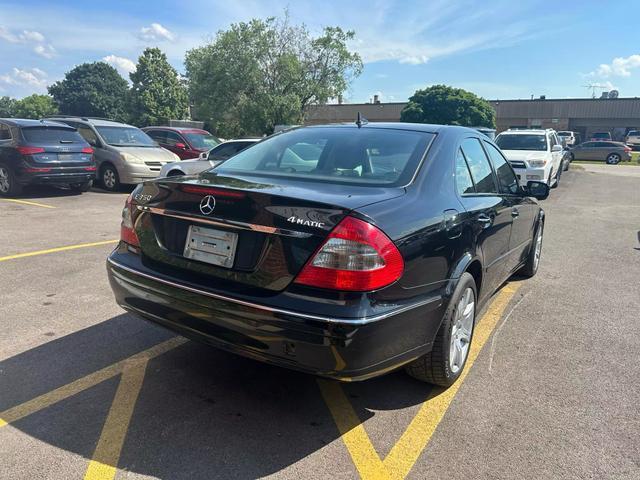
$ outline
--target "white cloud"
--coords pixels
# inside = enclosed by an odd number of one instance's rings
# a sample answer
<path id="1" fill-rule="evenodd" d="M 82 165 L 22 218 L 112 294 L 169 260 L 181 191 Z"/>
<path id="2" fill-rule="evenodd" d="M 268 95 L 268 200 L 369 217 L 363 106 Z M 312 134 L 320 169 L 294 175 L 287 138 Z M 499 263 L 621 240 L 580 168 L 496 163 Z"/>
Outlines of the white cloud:
<path id="1" fill-rule="evenodd" d="M 148 27 L 142 27 L 137 37 L 145 41 L 172 41 L 175 39 L 175 35 L 169 30 L 158 23 L 153 23 Z"/>
<path id="2" fill-rule="evenodd" d="M 25 42 L 36 42 L 41 43 L 45 41 L 45 39 L 44 35 L 39 32 L 35 31 L 30 31 L 24 30 L 19 36 L 20 39 Z"/>
<path id="3" fill-rule="evenodd" d="M 589 74 L 591 76 L 596 76 L 606 78 L 613 76 L 627 77 L 631 76 L 631 70 L 640 67 L 640 54 L 635 54 L 628 57 L 617 57 L 612 60 L 611 64 L 600 64 L 598 68 Z"/>
<path id="4" fill-rule="evenodd" d="M 425 55 L 421 55 L 417 56 L 410 56 L 398 59 L 399 63 L 413 65 L 418 65 L 423 64 L 428 62 L 429 58 Z"/>
<path id="5" fill-rule="evenodd" d="M 0 82 L 10 85 L 27 85 L 42 90 L 47 86 L 47 74 L 39 68 L 25 69 L 21 69 L 14 67 L 10 73 L 4 75 L 0 75 Z"/>
<path id="6" fill-rule="evenodd" d="M 107 63 L 115 67 L 121 74 L 127 78 L 129 73 L 135 71 L 136 67 L 135 63 L 131 60 L 127 58 L 114 55 L 107 55 L 102 60 Z"/>
<path id="7" fill-rule="evenodd" d="M 49 59 L 53 58 L 56 54 L 56 51 L 54 47 L 50 44 L 39 44 L 34 47 L 34 52 L 39 55 L 45 58 Z"/>

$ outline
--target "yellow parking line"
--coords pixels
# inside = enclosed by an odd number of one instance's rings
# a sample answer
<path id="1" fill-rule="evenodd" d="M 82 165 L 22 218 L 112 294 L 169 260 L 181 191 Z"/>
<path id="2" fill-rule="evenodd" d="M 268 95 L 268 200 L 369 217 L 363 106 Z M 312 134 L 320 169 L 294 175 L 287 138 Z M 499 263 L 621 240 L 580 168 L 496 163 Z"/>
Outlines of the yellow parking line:
<path id="1" fill-rule="evenodd" d="M 118 240 L 107 240 L 97 242 L 87 243 L 60 247 L 44 250 L 29 252 L 18 254 L 0 257 L 0 262 L 16 259 L 47 254 L 78 249 L 96 246 L 111 244 L 118 242 Z"/>
<path id="2" fill-rule="evenodd" d="M 40 203 L 22 200 L 14 199 L 8 199 L 4 198 L 0 200 L 2 200 L 15 203 L 28 205 L 33 206 L 37 206 L 39 207 L 52 209 L 57 208 L 57 207 Z"/>
<path id="3" fill-rule="evenodd" d="M 117 466 L 136 402 L 144 380 L 148 359 L 135 362 L 128 362 L 124 368 L 121 379 L 95 450 L 84 477 L 85 480 L 111 480 L 116 476 Z"/>
<path id="4" fill-rule="evenodd" d="M 378 456 L 361 422 L 357 417 L 339 383 L 319 380 L 320 389 L 357 469 L 362 479 L 377 479 L 381 478 L 404 479 L 408 474 L 424 449 L 425 449 L 480 352 L 498 323 L 510 301 L 522 284 L 514 282 L 507 285 L 500 291 L 476 326 L 473 340 L 465 368 L 457 382 L 447 389 L 435 389 L 421 406 L 418 412 L 405 431 L 384 460 Z"/>
<path id="5" fill-rule="evenodd" d="M 0 413 L 0 428 L 39 411 L 96 385 L 121 373 L 128 363 L 143 360 L 150 360 L 171 350 L 187 342 L 187 338 L 175 337 L 171 339 L 156 345 L 148 349 L 72 382 Z"/>

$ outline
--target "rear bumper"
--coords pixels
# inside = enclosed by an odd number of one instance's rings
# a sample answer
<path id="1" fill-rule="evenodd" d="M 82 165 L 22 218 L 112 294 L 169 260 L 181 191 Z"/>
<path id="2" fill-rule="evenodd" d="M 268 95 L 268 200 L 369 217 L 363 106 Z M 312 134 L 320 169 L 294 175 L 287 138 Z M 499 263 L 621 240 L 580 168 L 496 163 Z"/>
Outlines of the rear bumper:
<path id="1" fill-rule="evenodd" d="M 58 184 L 68 184 L 85 183 L 95 179 L 95 171 L 86 171 L 83 169 L 59 169 L 53 168 L 47 172 L 31 173 L 22 171 L 18 178 L 19 182 L 24 185 Z"/>
<path id="2" fill-rule="evenodd" d="M 125 254 L 118 249 L 112 253 L 107 262 L 109 280 L 118 304 L 127 310 L 185 336 L 231 352 L 269 363 L 296 370 L 346 381 L 362 380 L 389 372 L 411 361 L 429 351 L 443 315 L 445 306 L 441 296 L 437 295 L 384 314 L 351 318 L 325 317 L 316 310 L 309 313 L 291 311 L 246 299 L 234 298 L 175 281 L 149 271 L 141 264 L 134 266 L 136 255 Z"/>
<path id="3" fill-rule="evenodd" d="M 533 180 L 542 182 L 547 184 L 548 176 L 547 171 L 543 168 L 528 168 L 524 169 L 520 168 L 514 168 L 514 172 L 516 173 L 520 185 L 525 186 L 527 185 L 527 182 Z"/>

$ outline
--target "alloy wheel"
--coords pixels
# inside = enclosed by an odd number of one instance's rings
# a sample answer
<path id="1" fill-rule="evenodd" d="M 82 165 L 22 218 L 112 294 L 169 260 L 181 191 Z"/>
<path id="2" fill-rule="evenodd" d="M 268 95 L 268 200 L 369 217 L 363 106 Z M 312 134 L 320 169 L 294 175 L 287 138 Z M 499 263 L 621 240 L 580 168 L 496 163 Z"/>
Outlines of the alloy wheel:
<path id="1" fill-rule="evenodd" d="M 103 175 L 103 182 L 105 186 L 109 189 L 113 189 L 116 185 L 116 181 L 115 172 L 109 168 L 108 168 L 104 170 Z"/>
<path id="2" fill-rule="evenodd" d="M 9 174 L 8 170 L 4 167 L 0 167 L 0 192 L 4 193 L 8 193 L 10 188 L 10 181 Z"/>
<path id="3" fill-rule="evenodd" d="M 538 232 L 536 237 L 536 241 L 534 255 L 534 271 L 537 271 L 541 255 L 542 244 L 543 232 L 542 222 L 538 228 Z"/>
<path id="4" fill-rule="evenodd" d="M 475 313 L 475 295 L 471 287 L 467 287 L 463 293 L 456 307 L 451 332 L 449 359 L 449 366 L 452 373 L 456 373 L 462 369 L 468 355 L 474 325 Z"/>

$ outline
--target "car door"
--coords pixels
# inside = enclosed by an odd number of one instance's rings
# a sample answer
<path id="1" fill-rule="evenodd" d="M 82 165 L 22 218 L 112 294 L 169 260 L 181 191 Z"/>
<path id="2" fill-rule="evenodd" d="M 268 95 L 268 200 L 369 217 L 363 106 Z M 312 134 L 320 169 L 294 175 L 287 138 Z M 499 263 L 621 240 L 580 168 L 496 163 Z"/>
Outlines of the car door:
<path id="1" fill-rule="evenodd" d="M 548 132 L 548 143 L 552 158 L 552 163 L 554 175 L 561 167 L 561 161 L 563 152 L 561 151 L 554 152 L 553 149 L 556 146 L 561 144 L 556 136 L 554 132 Z"/>
<path id="2" fill-rule="evenodd" d="M 515 172 L 499 150 L 493 145 L 487 142 L 482 142 L 492 162 L 498 181 L 498 185 L 503 198 L 511 207 L 512 224 L 509 242 L 509 252 L 505 262 L 506 269 L 508 273 L 512 272 L 521 264 L 529 250 L 529 244 L 533 237 L 533 227 L 537 210 L 536 204 L 524 194 L 523 190 L 519 187 Z"/>
<path id="3" fill-rule="evenodd" d="M 512 220 L 511 211 L 513 206 L 499 192 L 494 171 L 478 137 L 468 137 L 462 141 L 456 158 L 457 170 L 461 168 L 462 161 L 466 162 L 473 184 L 473 191 L 461 194 L 460 199 L 474 226 L 474 232 L 477 244 L 482 254 L 483 260 L 485 292 L 492 292 L 504 279 L 506 274 L 505 259 L 508 254 Z"/>

